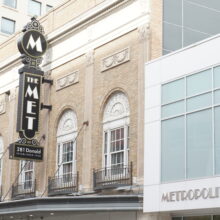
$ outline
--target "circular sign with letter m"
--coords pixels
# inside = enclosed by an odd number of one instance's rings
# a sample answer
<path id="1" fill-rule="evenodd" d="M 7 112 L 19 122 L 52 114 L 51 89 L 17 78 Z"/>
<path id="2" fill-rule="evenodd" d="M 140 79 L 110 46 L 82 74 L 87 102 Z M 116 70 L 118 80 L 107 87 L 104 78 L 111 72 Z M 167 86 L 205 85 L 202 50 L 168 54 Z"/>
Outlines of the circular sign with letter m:
<path id="1" fill-rule="evenodd" d="M 47 42 L 43 34 L 36 30 L 30 30 L 24 33 L 24 34 L 18 43 L 18 48 L 21 54 L 26 54 L 26 55 L 31 57 L 34 58 L 42 57 L 45 52 L 46 52 L 47 48 Z"/>

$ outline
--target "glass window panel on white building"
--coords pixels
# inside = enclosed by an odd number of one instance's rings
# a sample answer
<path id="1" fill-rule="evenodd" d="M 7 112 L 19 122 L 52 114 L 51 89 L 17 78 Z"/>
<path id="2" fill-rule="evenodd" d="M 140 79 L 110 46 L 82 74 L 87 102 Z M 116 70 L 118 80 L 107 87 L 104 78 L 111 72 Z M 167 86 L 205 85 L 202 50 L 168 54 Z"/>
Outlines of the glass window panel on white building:
<path id="1" fill-rule="evenodd" d="M 162 117 L 164 117 L 164 118 L 173 116 L 183 114 L 185 110 L 185 102 L 183 101 L 179 101 L 177 102 L 176 102 L 162 106 Z"/>
<path id="2" fill-rule="evenodd" d="M 164 182 L 173 180 L 177 180 L 184 179 L 185 177 L 185 135 L 184 118 L 182 115 L 181 117 L 177 117 L 170 120 L 167 120 L 163 121 L 162 126 L 162 151 L 161 164 L 162 174 L 161 178 Z"/>
<path id="3" fill-rule="evenodd" d="M 13 34 L 15 31 L 15 21 L 4 17 L 2 17 L 1 20 L 1 32 L 7 34 Z"/>
<path id="4" fill-rule="evenodd" d="M 214 147 L 215 157 L 215 174 L 219 175 L 220 173 L 220 134 L 219 136 L 220 132 L 220 107 L 216 107 L 214 110 L 214 119 L 215 123 L 214 132 L 215 130 L 214 137 L 214 143 L 215 149 Z"/>
<path id="5" fill-rule="evenodd" d="M 33 0 L 29 0 L 28 9 L 28 14 L 31 15 L 36 16 L 34 15 L 39 16 L 41 15 L 41 3 L 37 1 Z"/>
<path id="6" fill-rule="evenodd" d="M 211 92 L 209 93 L 208 93 L 200 95 L 187 99 L 187 112 L 189 112 L 197 110 L 203 108 L 208 107 L 212 105 L 212 96 Z"/>
<path id="7" fill-rule="evenodd" d="M 172 102 L 178 101 L 179 100 L 184 99 L 185 95 L 185 84 L 184 79 L 178 79 L 180 80 L 176 80 L 175 82 L 164 84 L 162 88 L 162 104 L 166 104 Z"/>
<path id="8" fill-rule="evenodd" d="M 220 141 L 219 134 L 220 128 L 219 124 L 220 120 L 220 90 L 218 90 L 220 77 L 219 65 L 217 66 L 185 77 L 162 85 L 161 126 L 161 133 L 162 137 L 161 144 L 161 181 L 164 182 L 177 180 L 190 179 L 201 177 L 213 176 L 220 173 L 220 165 L 219 161 L 220 157 Z M 177 96 L 180 98 L 178 94 L 185 94 L 181 101 L 175 101 Z M 177 95 L 174 90 L 178 85 Z"/>
<path id="9" fill-rule="evenodd" d="M 212 129 L 212 113 L 211 108 L 207 110 L 201 111 L 187 115 L 187 119 L 186 123 L 187 123 L 186 129 L 187 133 L 187 146 L 186 150 L 187 154 L 186 156 L 187 160 L 187 178 L 192 178 L 209 176 L 213 176 L 213 158 Z"/>
<path id="10" fill-rule="evenodd" d="M 220 88 L 220 66 L 218 66 L 213 69 L 214 73 L 214 87 L 215 89 Z"/>
<path id="11" fill-rule="evenodd" d="M 199 94 L 205 92 L 210 91 L 212 88 L 212 73 L 211 69 L 207 69 L 209 70 L 206 70 L 196 74 L 194 74 L 186 78 L 187 80 L 187 97 Z"/>

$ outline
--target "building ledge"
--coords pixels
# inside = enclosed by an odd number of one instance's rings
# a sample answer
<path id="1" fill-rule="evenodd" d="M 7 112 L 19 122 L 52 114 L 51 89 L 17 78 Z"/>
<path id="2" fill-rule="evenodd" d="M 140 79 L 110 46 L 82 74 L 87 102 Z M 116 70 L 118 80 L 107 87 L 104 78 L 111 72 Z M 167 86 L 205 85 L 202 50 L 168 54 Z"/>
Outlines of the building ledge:
<path id="1" fill-rule="evenodd" d="M 143 196 L 135 195 L 108 195 L 102 196 L 92 195 L 94 196 L 62 197 L 52 197 L 34 198 L 14 201 L 2 202 L 0 204 L 0 215 L 15 214 L 29 213 L 36 212 L 46 212 L 51 211 L 55 212 L 64 211 L 75 211 L 73 212 L 91 211 L 138 211 L 143 209 Z"/>

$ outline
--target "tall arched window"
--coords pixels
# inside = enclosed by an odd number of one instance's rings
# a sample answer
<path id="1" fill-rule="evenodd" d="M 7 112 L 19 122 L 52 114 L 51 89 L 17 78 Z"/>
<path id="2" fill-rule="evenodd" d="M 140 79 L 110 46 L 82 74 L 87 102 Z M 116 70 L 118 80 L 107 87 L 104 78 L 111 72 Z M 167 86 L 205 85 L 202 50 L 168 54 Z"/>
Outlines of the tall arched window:
<path id="1" fill-rule="evenodd" d="M 2 155 L 3 157 L 4 148 L 3 143 L 3 139 L 0 135 L 0 187 L 2 184 L 2 165 L 3 161 L 2 163 L 3 160 Z"/>
<path id="2" fill-rule="evenodd" d="M 129 117 L 130 113 L 128 100 L 125 94 L 121 92 L 117 92 L 112 94 L 107 102 L 104 110 L 103 123 L 103 134 L 104 138 L 103 145 L 104 145 L 103 150 L 104 153 L 103 164 L 105 168 L 109 167 L 112 169 L 116 170 L 121 167 L 128 165 L 129 157 L 128 159 L 129 145 L 129 125 L 130 121 Z M 120 168 L 116 173 L 120 172 Z"/>
<path id="3" fill-rule="evenodd" d="M 77 132 L 77 122 L 76 115 L 72 110 L 68 110 L 63 113 L 63 114 L 60 119 L 58 124 L 57 135 L 57 164 L 58 170 L 57 175 L 63 179 L 63 182 L 68 182 L 72 180 L 73 173 L 74 174 L 76 174 L 76 142 L 73 140 L 76 138 Z"/>

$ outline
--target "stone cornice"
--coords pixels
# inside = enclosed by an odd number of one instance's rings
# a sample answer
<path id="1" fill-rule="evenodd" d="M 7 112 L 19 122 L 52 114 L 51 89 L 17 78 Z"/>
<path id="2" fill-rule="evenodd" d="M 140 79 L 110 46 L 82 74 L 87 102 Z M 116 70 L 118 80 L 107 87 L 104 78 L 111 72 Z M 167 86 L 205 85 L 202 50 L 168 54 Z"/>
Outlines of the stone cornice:
<path id="1" fill-rule="evenodd" d="M 50 43 L 54 43 L 55 41 L 59 40 L 60 37 L 63 37 L 85 26 L 104 15 L 105 15 L 115 9 L 124 4 L 129 2 L 133 2 L 135 0 L 107 0 L 109 1 L 104 1 L 104 2 L 78 17 L 69 22 L 51 33 L 52 34 L 48 34 L 48 40 Z"/>
<path id="2" fill-rule="evenodd" d="M 125 3 L 136 1 L 134 0 L 107 0 L 109 1 L 104 1 L 104 2 L 91 9 L 79 16 L 75 18 L 61 27 L 52 32 L 47 35 L 47 39 L 50 44 L 52 44 L 64 37 L 81 28 L 88 24 L 112 11 L 122 5 L 127 4 Z M 19 60 L 20 54 L 18 53 L 0 63 L 0 72 L 9 65 L 16 63 L 19 63 Z M 45 20 L 45 17 L 41 18 Z"/>

